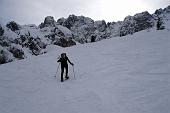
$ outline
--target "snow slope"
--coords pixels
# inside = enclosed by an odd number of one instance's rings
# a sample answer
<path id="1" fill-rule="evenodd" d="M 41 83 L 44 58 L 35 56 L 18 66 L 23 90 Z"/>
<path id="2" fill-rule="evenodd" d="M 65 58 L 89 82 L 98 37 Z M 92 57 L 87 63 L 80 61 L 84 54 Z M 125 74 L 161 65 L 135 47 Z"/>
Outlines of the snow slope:
<path id="1" fill-rule="evenodd" d="M 150 32 L 144 31 L 132 35 L 128 35 L 124 37 L 116 37 L 91 44 L 78 45 L 68 48 L 57 48 L 53 47 L 49 48 L 50 51 L 46 54 L 25 59 L 5 64 L 0 65 L 0 113 L 169 113 L 170 111 L 170 44 L 170 33 L 168 30 L 160 31 L 151 30 Z M 75 66 L 76 79 L 73 78 L 73 73 L 71 65 L 69 70 L 70 80 L 61 83 L 59 79 L 59 71 L 56 79 L 55 77 L 58 64 L 57 65 L 56 59 L 61 52 L 67 52 L 70 60 L 74 62 Z"/>

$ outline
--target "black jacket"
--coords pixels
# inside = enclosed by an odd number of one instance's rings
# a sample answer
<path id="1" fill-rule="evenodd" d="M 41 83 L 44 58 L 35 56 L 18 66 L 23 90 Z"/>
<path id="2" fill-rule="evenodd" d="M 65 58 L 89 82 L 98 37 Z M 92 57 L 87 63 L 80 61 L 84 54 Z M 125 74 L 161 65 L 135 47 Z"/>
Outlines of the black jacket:
<path id="1" fill-rule="evenodd" d="M 67 66 L 68 65 L 67 61 L 72 65 L 74 64 L 72 63 L 71 63 L 69 59 L 67 58 L 69 57 L 62 58 L 62 57 L 56 62 L 61 62 L 61 66 Z"/>

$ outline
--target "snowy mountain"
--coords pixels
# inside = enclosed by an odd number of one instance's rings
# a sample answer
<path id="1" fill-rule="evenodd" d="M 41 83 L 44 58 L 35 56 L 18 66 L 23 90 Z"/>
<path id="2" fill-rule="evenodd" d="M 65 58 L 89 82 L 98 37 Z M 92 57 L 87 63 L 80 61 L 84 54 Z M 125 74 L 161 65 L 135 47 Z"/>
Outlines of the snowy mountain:
<path id="1" fill-rule="evenodd" d="M 145 30 L 134 34 L 135 35 L 130 35 L 108 39 L 94 43 L 82 44 L 68 48 L 54 47 L 48 48 L 48 52 L 49 53 L 1 65 L 0 66 L 0 113 L 169 113 L 170 109 L 170 56 L 170 31 L 166 30 L 158 30 L 152 29 L 149 31 Z M 56 62 L 58 55 L 63 52 L 66 52 L 69 58 L 74 64 L 74 70 L 76 78 L 75 80 L 72 66 L 69 64 L 69 73 L 70 79 L 62 83 L 60 81 L 60 67 L 57 72 L 57 66 L 60 65 Z"/>
<path id="2" fill-rule="evenodd" d="M 32 55 L 38 55 L 46 53 L 51 46 L 55 45 L 63 47 L 69 47 L 81 43 L 81 44 L 99 41 L 105 39 L 116 37 L 127 36 L 125 35 L 132 34 L 144 30 L 154 29 L 163 30 L 169 30 L 170 12 L 170 6 L 163 9 L 156 10 L 154 14 L 149 14 L 146 10 L 146 12 L 139 13 L 132 16 L 128 16 L 122 21 L 114 22 L 110 22 L 106 23 L 104 20 L 100 21 L 95 21 L 88 17 L 71 15 L 67 18 L 61 18 L 56 21 L 52 16 L 47 16 L 44 21 L 38 26 L 33 24 L 27 25 L 20 25 L 16 22 L 12 21 L 6 24 L 5 24 L 0 21 L 0 64 L 1 64 L 13 61 L 16 59 L 23 59 L 28 57 Z"/>

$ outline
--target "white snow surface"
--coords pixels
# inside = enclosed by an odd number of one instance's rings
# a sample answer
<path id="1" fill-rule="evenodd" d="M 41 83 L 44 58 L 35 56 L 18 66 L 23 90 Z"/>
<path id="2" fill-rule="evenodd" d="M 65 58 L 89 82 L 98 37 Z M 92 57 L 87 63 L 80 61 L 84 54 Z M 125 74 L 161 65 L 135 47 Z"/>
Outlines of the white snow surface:
<path id="1" fill-rule="evenodd" d="M 68 48 L 56 48 L 52 47 L 48 49 L 51 50 L 46 54 L 4 64 L 0 65 L 0 113 L 169 113 L 170 111 L 170 36 L 170 30 L 158 31 L 152 30 L 148 32 L 144 31 L 123 37 L 117 37 L 90 44 L 79 45 Z M 62 83 L 60 81 L 60 69 L 56 75 L 57 65 L 58 67 L 57 58 L 61 52 L 66 52 L 71 61 L 76 65 L 74 66 L 76 79 L 72 76 L 74 75 L 72 66 L 69 66 L 69 73 L 70 79 Z"/>
<path id="2" fill-rule="evenodd" d="M 60 31 L 63 32 L 66 37 L 72 36 L 72 32 L 67 28 L 63 26 L 59 25 L 57 26 Z"/>

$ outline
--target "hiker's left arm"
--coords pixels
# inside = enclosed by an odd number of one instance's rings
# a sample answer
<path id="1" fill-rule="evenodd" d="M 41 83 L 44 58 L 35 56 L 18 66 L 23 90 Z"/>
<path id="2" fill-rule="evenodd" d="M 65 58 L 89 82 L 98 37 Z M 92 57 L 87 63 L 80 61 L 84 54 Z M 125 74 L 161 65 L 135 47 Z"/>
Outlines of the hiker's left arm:
<path id="1" fill-rule="evenodd" d="M 72 65 L 75 65 L 69 60 L 68 56 L 67 58 L 68 62 Z"/>

